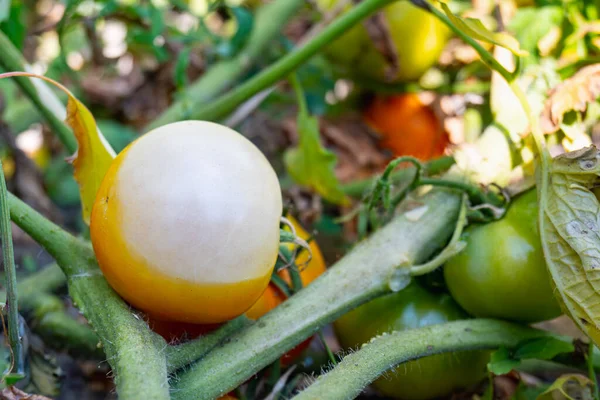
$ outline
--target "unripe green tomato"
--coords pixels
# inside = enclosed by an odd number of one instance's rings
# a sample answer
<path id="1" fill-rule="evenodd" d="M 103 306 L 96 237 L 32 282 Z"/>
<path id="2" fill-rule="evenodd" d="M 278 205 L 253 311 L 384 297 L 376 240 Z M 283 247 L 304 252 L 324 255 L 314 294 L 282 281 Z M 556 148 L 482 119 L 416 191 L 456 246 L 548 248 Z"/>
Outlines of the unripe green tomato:
<path id="1" fill-rule="evenodd" d="M 407 0 L 397 1 L 382 9 L 398 58 L 399 70 L 393 81 L 399 82 L 417 80 L 426 71 L 435 64 L 450 36 L 450 30 L 433 15 L 413 5 Z M 341 37 L 326 48 L 326 54 L 332 62 L 347 70 L 349 74 L 380 81 L 386 81 L 386 72 L 389 66 L 384 57 L 376 48 L 370 37 L 363 23 L 358 23 Z M 324 13 L 333 9 L 340 0 L 317 0 L 318 7 Z"/>
<path id="2" fill-rule="evenodd" d="M 478 317 L 499 318 L 514 321 L 531 323 L 551 319 L 561 314 L 560 306 L 554 296 L 541 245 L 537 221 L 538 208 L 536 190 L 531 190 L 514 200 L 504 218 L 488 224 L 470 227 L 465 232 L 467 247 L 460 253 L 447 262 L 444 268 L 444 273 L 447 286 L 454 298 L 467 312 Z"/>
<path id="3" fill-rule="evenodd" d="M 413 282 L 406 288 L 398 292 L 374 300 L 344 315 L 333 324 L 340 344 L 346 348 L 356 348 L 367 342 L 373 337 L 387 332 L 407 330 L 467 318 L 466 314 L 462 311 L 449 295 L 434 295 Z M 423 400 L 445 396 L 455 391 L 467 388 L 476 384 L 486 376 L 486 366 L 489 360 L 489 351 L 469 351 L 449 354 L 441 354 L 427 357 L 400 365 L 395 371 L 391 371 L 374 382 L 373 386 L 384 395 L 403 400 Z"/>

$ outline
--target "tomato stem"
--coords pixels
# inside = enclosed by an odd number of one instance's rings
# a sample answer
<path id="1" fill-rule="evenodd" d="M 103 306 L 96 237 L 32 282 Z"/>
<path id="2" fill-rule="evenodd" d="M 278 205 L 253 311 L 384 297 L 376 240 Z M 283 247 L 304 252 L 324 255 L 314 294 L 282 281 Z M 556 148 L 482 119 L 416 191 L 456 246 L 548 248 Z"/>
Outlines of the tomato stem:
<path id="1" fill-rule="evenodd" d="M 180 119 L 219 120 L 226 117 L 245 101 L 260 92 L 275 84 L 280 80 L 284 78 L 334 40 L 340 36 L 357 23 L 379 9 L 394 2 L 394 0 L 365 0 L 358 4 L 331 23 L 324 29 L 305 43 L 281 58 L 247 81 L 242 83 L 230 91 L 205 106 L 199 106 L 189 107 L 189 112 L 167 117 L 161 117 L 153 122 L 149 127 L 149 129 Z M 291 2 L 291 0 L 280 0 L 272 4 Z M 267 20 L 262 24 L 273 25 L 273 21 Z M 211 79 L 221 80 L 216 75 L 210 75 Z M 207 73 L 203 79 L 209 78 Z M 253 43 L 250 38 L 248 43 Z"/>
<path id="2" fill-rule="evenodd" d="M 11 357 L 11 365 L 5 373 L 4 379 L 8 385 L 12 385 L 25 377 L 25 363 L 21 339 L 19 332 L 19 325 L 18 302 L 16 271 L 14 259 L 14 251 L 12 239 L 12 233 L 7 189 L 1 161 L 0 164 L 0 233 L 2 240 L 2 249 L 4 266 L 6 287 L 6 304 L 3 311 L 6 311 L 8 329 L 4 329 L 5 336 L 7 335 L 10 347 Z"/>
<path id="3" fill-rule="evenodd" d="M 392 367 L 406 362 L 441 353 L 455 353 L 461 351 L 495 349 L 501 346 L 512 347 L 526 339 L 552 335 L 547 332 L 519 325 L 501 321 L 481 319 L 456 321 L 382 335 L 363 345 L 361 349 L 347 356 L 331 371 L 321 376 L 310 386 L 293 399 L 304 400 L 320 398 L 332 400 L 354 398 L 367 386 L 383 373 Z"/>

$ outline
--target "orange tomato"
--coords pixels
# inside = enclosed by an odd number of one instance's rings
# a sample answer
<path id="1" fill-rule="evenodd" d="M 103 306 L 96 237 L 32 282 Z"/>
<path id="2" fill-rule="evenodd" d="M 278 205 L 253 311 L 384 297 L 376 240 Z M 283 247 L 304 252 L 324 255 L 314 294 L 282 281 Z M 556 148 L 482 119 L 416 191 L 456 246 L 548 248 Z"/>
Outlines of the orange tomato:
<path id="1" fill-rule="evenodd" d="M 296 259 L 296 265 L 300 267 L 305 266 L 300 272 L 301 279 L 304 286 L 308 285 L 326 270 L 324 258 L 315 240 L 312 240 L 309 244 L 312 253 L 312 257 L 309 262 L 309 255 L 307 251 L 302 251 Z M 285 296 L 274 284 L 269 284 L 268 288 L 254 305 L 246 312 L 246 316 L 251 319 L 256 320 L 280 304 L 285 300 Z M 281 357 L 281 363 L 286 364 L 292 361 L 302 354 L 310 344 L 312 337 L 304 341 Z M 307 241 L 310 235 L 302 228 L 297 220 L 288 215 L 287 217 L 295 228 L 297 236 Z M 277 273 L 286 283 L 291 284 L 291 279 L 288 270 L 282 270 Z"/>
<path id="2" fill-rule="evenodd" d="M 367 124 L 375 130 L 381 137 L 381 146 L 392 151 L 395 156 L 413 156 L 424 161 L 443 155 L 449 139 L 440 122 L 431 108 L 423 104 L 417 94 L 405 94 L 393 96 L 376 98 L 364 113 L 364 118 Z"/>

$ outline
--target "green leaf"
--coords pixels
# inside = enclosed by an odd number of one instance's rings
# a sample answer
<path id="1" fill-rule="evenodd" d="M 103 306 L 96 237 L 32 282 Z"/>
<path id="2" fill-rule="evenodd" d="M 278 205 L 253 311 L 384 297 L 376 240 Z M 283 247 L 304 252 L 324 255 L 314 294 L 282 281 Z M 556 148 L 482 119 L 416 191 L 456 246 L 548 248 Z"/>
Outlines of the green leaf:
<path id="1" fill-rule="evenodd" d="M 491 354 L 490 361 L 488 364 L 488 370 L 493 373 L 497 375 L 502 375 L 508 373 L 512 370 L 519 366 L 521 361 L 517 359 L 512 358 L 509 351 L 506 347 L 502 347 L 497 350 Z"/>
<path id="2" fill-rule="evenodd" d="M 513 357 L 521 360 L 528 359 L 551 360 L 559 354 L 572 352 L 575 350 L 574 345 L 570 342 L 551 337 L 543 337 L 539 338 L 528 340 L 521 343 L 515 351 Z"/>
<path id="3" fill-rule="evenodd" d="M 536 8 L 519 8 L 514 16 L 511 20 L 508 26 L 508 31 L 513 32 L 520 44 L 522 49 L 528 52 L 532 55 L 528 60 L 532 60 L 537 57 L 539 41 L 546 36 L 554 26 L 559 28 L 565 17 L 562 7 L 553 5 Z"/>
<path id="4" fill-rule="evenodd" d="M 326 200 L 335 204 L 347 204 L 349 200 L 341 189 L 340 183 L 333 172 L 338 158 L 334 154 L 323 147 L 320 140 L 319 126 L 318 119 L 309 115 L 307 110 L 303 92 L 295 76 L 293 80 L 300 106 L 297 121 L 297 126 L 299 137 L 299 145 L 287 151 L 284 155 L 284 161 L 287 171 L 296 183 L 309 187 L 318 193 Z"/>
<path id="5" fill-rule="evenodd" d="M 0 0 L 0 22 L 2 22 L 8 19 L 10 14 L 11 6 L 11 1 L 9 0 Z"/>
<path id="6" fill-rule="evenodd" d="M 537 400 L 593 400 L 593 384 L 590 379 L 582 375 L 572 374 L 574 375 L 564 375 L 559 378 L 545 391 L 537 397 Z"/>
<path id="7" fill-rule="evenodd" d="M 440 2 L 443 10 L 455 26 L 463 32 L 475 39 L 500 46 L 508 49 L 514 54 L 518 56 L 524 56 L 528 55 L 528 52 L 521 49 L 518 40 L 506 33 L 500 32 L 493 33 L 487 29 L 480 20 L 472 18 L 461 18 L 453 14 L 448 5 L 443 2 Z"/>
<path id="8" fill-rule="evenodd" d="M 174 70 L 174 77 L 175 85 L 178 89 L 182 89 L 186 87 L 188 83 L 187 73 L 187 69 L 189 64 L 189 60 L 190 54 L 191 49 L 189 47 L 182 50 L 178 55 Z"/>

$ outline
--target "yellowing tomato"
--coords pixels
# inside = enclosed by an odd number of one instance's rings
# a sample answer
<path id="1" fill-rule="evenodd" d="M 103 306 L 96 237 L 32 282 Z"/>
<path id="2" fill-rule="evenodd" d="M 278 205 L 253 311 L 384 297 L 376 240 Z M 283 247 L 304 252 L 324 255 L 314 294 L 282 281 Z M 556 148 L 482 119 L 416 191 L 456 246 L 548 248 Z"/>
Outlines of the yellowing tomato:
<path id="1" fill-rule="evenodd" d="M 309 255 L 307 251 L 302 251 L 296 259 L 296 265 L 302 268 L 300 274 L 303 286 L 308 285 L 326 270 L 325 262 L 320 249 L 316 241 L 312 240 L 309 244 L 312 253 L 312 257 L 309 262 Z M 270 284 L 267 289 L 255 304 L 246 312 L 246 316 L 251 319 L 256 320 L 280 304 L 285 300 L 285 296 L 275 285 Z M 281 361 L 284 365 L 294 360 L 303 353 L 310 344 L 312 337 L 299 344 L 281 357 Z M 288 215 L 287 217 L 294 227 L 296 231 L 297 236 L 307 241 L 310 236 L 302 227 L 296 219 Z M 286 283 L 291 284 L 291 279 L 288 270 L 282 270 L 277 273 Z M 287 244 L 291 248 L 293 244 Z"/>
<path id="2" fill-rule="evenodd" d="M 91 238 L 100 267 L 111 286 L 128 302 L 158 319 L 207 324 L 223 322 L 242 314 L 254 304 L 267 287 L 278 252 L 280 218 L 282 211 L 282 199 L 277 176 L 262 153 L 248 140 L 231 129 L 215 123 L 200 121 L 184 121 L 166 125 L 152 131 L 132 143 L 115 158 L 101 184 L 91 215 Z"/>
<path id="3" fill-rule="evenodd" d="M 425 161 L 443 155 L 446 147 L 449 143 L 449 138 L 442 125 L 431 108 L 422 103 L 418 95 L 414 94 L 404 94 L 395 96 L 377 97 L 364 112 L 364 117 L 367 124 L 380 134 L 382 147 L 391 150 L 396 157 L 410 155 Z"/>
<path id="4" fill-rule="evenodd" d="M 312 255 L 309 263 L 309 253 L 303 250 L 296 259 L 296 265 L 301 268 L 300 275 L 304 287 L 313 281 L 326 270 L 324 258 L 316 241 L 312 240 L 309 244 Z M 275 285 L 270 284 L 268 288 L 259 299 L 245 314 L 251 319 L 257 319 L 281 303 L 285 300 L 284 294 L 279 291 Z M 297 236 L 305 240 L 309 239 L 310 235 L 304 230 L 296 219 L 288 215 L 287 217 L 294 227 L 296 231 Z M 277 273 L 286 283 L 291 284 L 291 279 L 288 271 L 285 269 Z M 288 247 L 292 248 L 294 245 L 288 243 Z"/>
<path id="5" fill-rule="evenodd" d="M 437 61 L 450 35 L 449 29 L 433 15 L 413 5 L 408 1 L 397 1 L 382 9 L 398 60 L 399 69 L 394 81 L 409 81 L 417 79 Z M 386 74 L 389 66 L 381 52 L 379 52 L 370 37 L 364 24 L 359 23 L 327 47 L 326 54 L 334 63 L 346 69 L 352 74 L 386 82 Z M 317 4 L 323 12 L 333 9 L 341 0 L 318 0 Z"/>

